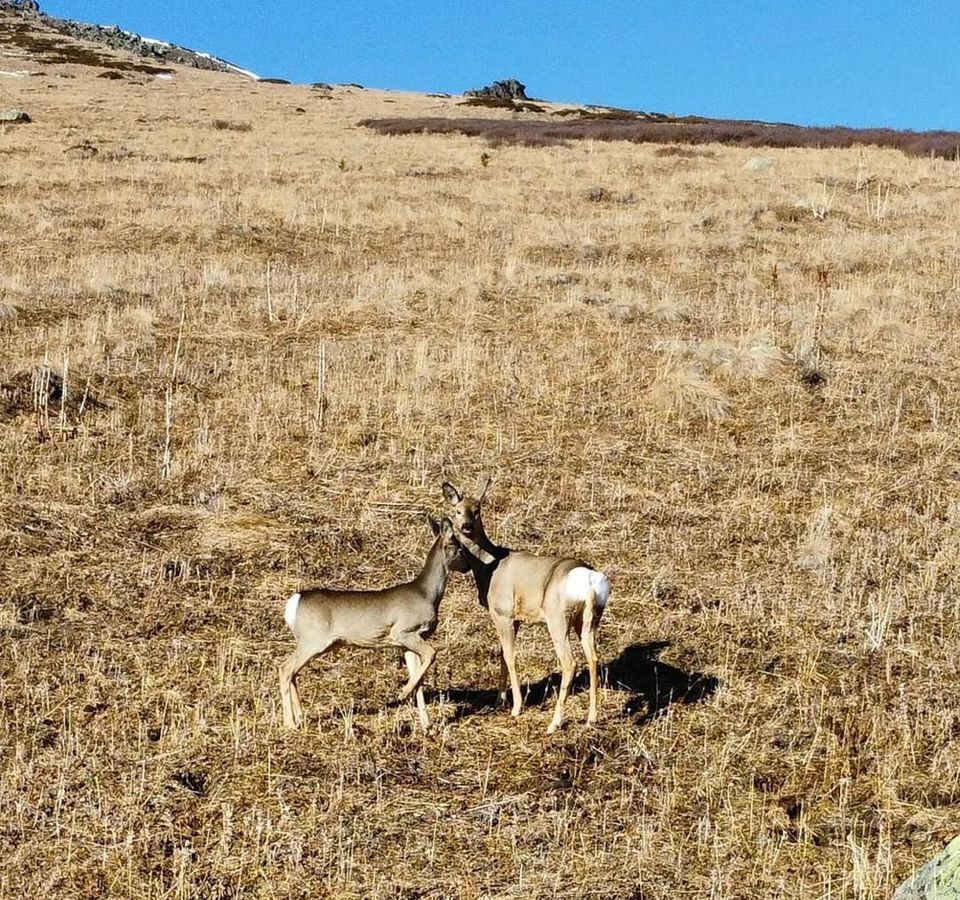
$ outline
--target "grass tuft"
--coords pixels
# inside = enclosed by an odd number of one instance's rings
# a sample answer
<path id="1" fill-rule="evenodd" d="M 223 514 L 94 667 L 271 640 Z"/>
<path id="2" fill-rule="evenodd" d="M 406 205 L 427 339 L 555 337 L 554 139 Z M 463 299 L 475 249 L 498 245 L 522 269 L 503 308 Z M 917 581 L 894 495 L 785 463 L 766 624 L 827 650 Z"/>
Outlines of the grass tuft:
<path id="1" fill-rule="evenodd" d="M 719 422 L 730 414 L 731 402 L 721 389 L 707 378 L 697 367 L 689 365 L 670 364 L 656 376 L 648 391 L 648 396 L 654 408 L 672 418 L 683 420 L 701 420 L 709 422 Z"/>

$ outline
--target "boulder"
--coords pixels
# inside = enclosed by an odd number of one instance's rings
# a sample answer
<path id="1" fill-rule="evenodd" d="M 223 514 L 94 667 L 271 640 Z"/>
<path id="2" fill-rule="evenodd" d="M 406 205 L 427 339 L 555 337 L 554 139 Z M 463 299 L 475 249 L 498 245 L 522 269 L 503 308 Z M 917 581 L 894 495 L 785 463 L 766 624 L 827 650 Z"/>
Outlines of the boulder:
<path id="1" fill-rule="evenodd" d="M 748 171 L 755 172 L 762 172 L 769 171 L 774 165 L 772 160 L 762 157 L 752 157 L 744 163 L 743 168 Z"/>
<path id="2" fill-rule="evenodd" d="M 506 100 L 528 100 L 525 90 L 525 85 L 514 79 L 500 80 L 482 88 L 465 91 L 464 95 L 470 97 L 482 97 Z"/>
<path id="3" fill-rule="evenodd" d="M 960 835 L 957 835 L 941 853 L 913 872 L 896 890 L 892 900 L 960 900 Z"/>
<path id="4" fill-rule="evenodd" d="M 14 107 L 6 110 L 0 111 L 0 122 L 5 123 L 27 123 L 31 122 L 31 117 L 23 110 Z"/>

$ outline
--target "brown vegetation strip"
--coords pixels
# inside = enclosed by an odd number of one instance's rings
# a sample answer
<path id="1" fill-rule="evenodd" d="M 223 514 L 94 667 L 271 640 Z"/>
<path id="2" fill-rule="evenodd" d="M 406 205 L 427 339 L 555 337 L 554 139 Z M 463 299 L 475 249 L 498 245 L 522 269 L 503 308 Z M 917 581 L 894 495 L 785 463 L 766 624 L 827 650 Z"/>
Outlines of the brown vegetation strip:
<path id="1" fill-rule="evenodd" d="M 946 131 L 913 132 L 890 129 L 856 129 L 844 127 L 815 127 L 728 120 L 706 120 L 690 122 L 668 122 L 613 118 L 607 119 L 586 118 L 575 121 L 546 121 L 542 120 L 510 121 L 481 118 L 397 117 L 393 118 L 364 119 L 359 124 L 383 134 L 441 134 L 456 133 L 474 137 L 485 137 L 492 145 L 517 144 L 528 146 L 548 146 L 575 140 L 624 141 L 635 143 L 723 144 L 747 147 L 774 147 L 845 148 L 864 146 L 898 149 L 909 155 L 952 158 L 960 154 L 960 132 Z"/>

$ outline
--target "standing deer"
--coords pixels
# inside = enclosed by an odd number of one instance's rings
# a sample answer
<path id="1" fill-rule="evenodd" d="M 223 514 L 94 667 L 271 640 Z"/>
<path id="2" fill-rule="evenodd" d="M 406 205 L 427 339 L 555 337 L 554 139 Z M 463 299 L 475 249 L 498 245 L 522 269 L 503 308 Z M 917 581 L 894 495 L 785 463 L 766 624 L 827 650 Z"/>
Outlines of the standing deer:
<path id="1" fill-rule="evenodd" d="M 410 679 L 398 695 L 402 702 L 415 691 L 419 720 L 425 732 L 429 725 L 421 682 L 434 660 L 436 650 L 426 641 L 436 629 L 440 604 L 450 571 L 465 573 L 470 570 L 467 555 L 458 542 L 449 518 L 438 522 L 430 518 L 430 525 L 436 537 L 420 573 L 413 581 L 383 589 L 366 591 L 313 589 L 294 593 L 287 601 L 284 617 L 297 642 L 296 649 L 280 667 L 279 674 L 284 726 L 293 729 L 303 722 L 303 712 L 296 684 L 297 674 L 312 658 L 343 645 L 366 647 L 402 647 Z"/>
<path id="2" fill-rule="evenodd" d="M 505 700 L 508 674 L 512 691 L 512 716 L 520 715 L 522 703 L 516 667 L 515 639 L 521 623 L 543 622 L 547 626 L 561 665 L 561 682 L 554 714 L 547 731 L 552 734 L 561 725 L 564 705 L 576 670 L 569 634 L 571 628 L 579 634 L 590 675 L 588 724 L 595 723 L 598 713 L 598 665 L 595 632 L 610 595 L 610 582 L 605 574 L 573 558 L 540 556 L 497 546 L 486 535 L 481 516 L 481 507 L 490 484 L 489 476 L 481 484 L 476 498 L 464 497 L 449 481 L 442 484 L 443 495 L 452 507 L 451 519 L 460 538 L 469 552 L 469 563 L 475 578 L 480 603 L 489 610 L 500 641 L 502 652 L 499 691 Z"/>

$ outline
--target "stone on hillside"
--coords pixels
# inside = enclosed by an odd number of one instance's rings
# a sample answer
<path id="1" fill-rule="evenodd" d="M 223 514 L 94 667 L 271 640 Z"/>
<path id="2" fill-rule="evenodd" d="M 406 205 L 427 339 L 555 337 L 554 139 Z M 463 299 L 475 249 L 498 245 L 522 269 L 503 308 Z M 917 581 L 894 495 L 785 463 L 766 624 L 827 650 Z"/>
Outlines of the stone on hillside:
<path id="1" fill-rule="evenodd" d="M 38 0 L 3 0 L 0 3 L 0 9 L 7 8 L 20 12 L 36 14 L 40 14 L 40 6 Z"/>
<path id="2" fill-rule="evenodd" d="M 743 168 L 748 171 L 755 172 L 762 172 L 770 170 L 773 166 L 773 163 L 770 159 L 762 157 L 752 157 L 744 164 Z"/>
<path id="3" fill-rule="evenodd" d="M 0 122 L 9 123 L 27 123 L 31 122 L 31 117 L 24 111 L 15 107 L 6 110 L 0 111 Z"/>
<path id="4" fill-rule="evenodd" d="M 525 85 L 514 79 L 505 79 L 482 88 L 465 91 L 464 95 L 470 97 L 482 97 L 506 100 L 528 100 L 525 90 Z"/>
<path id="5" fill-rule="evenodd" d="M 960 835 L 957 835 L 941 853 L 913 872 L 896 890 L 892 900 L 960 900 Z"/>

